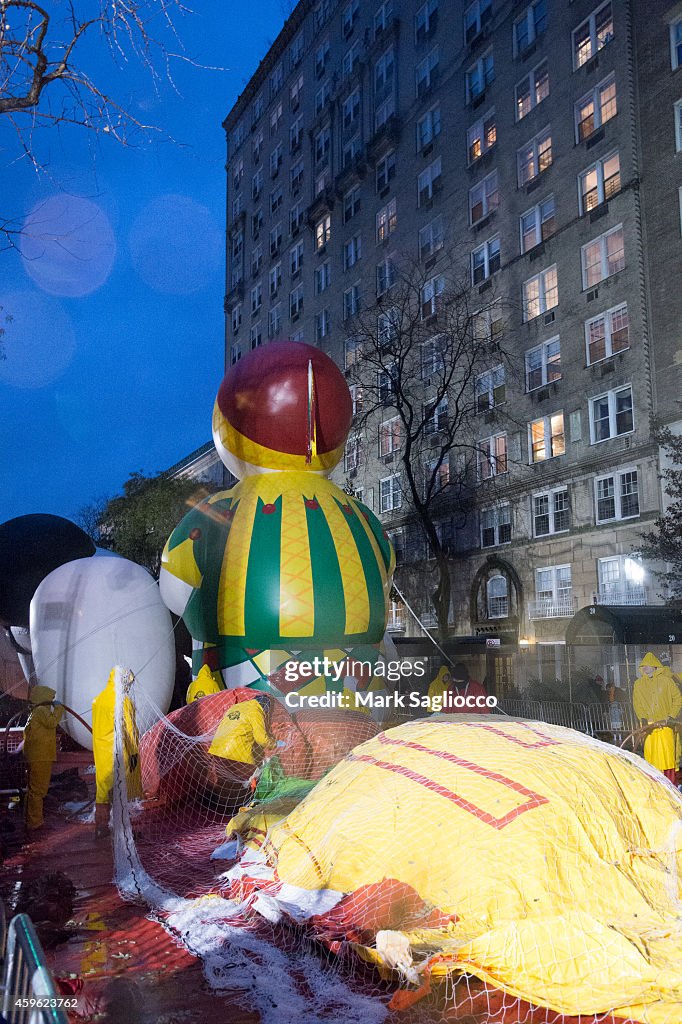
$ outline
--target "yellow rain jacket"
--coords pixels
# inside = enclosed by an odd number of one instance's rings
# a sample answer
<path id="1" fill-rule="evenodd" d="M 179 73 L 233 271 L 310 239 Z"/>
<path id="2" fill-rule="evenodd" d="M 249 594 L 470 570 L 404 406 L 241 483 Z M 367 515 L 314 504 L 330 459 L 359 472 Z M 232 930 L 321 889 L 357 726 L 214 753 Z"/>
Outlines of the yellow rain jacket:
<path id="1" fill-rule="evenodd" d="M 255 765 L 254 744 L 264 748 L 274 746 L 276 742 L 270 735 L 267 728 L 263 707 L 257 699 L 251 699 L 234 705 L 226 712 L 218 726 L 209 750 L 209 754 L 250 765 Z"/>
<path id="2" fill-rule="evenodd" d="M 671 718 L 677 718 L 682 708 L 682 695 L 670 669 L 664 666 L 656 656 L 649 652 L 643 658 L 639 667 L 648 666 L 655 668 L 653 676 L 649 677 L 643 674 L 636 679 L 633 692 L 633 704 L 635 712 L 639 719 L 652 723 L 661 722 Z M 670 726 L 653 729 L 647 736 L 644 745 L 644 757 L 651 764 L 662 771 L 673 769 L 677 767 L 676 739 L 674 730 Z"/>
<path id="3" fill-rule="evenodd" d="M 195 680 L 189 685 L 186 695 L 186 705 L 205 696 L 219 692 L 226 687 L 220 684 L 208 666 L 204 665 L 200 670 Z"/>
<path id="4" fill-rule="evenodd" d="M 436 676 L 429 686 L 428 695 L 429 700 L 437 699 L 442 700 L 444 693 L 449 689 L 452 678 L 452 671 L 449 666 L 443 665 L 439 670 Z"/>
<path id="5" fill-rule="evenodd" d="M 114 730 L 116 697 L 115 682 L 115 668 L 110 674 L 106 687 L 92 702 L 93 749 L 96 774 L 96 803 L 109 803 L 114 781 Z M 129 696 L 125 696 L 123 702 L 124 729 L 123 734 L 124 754 L 128 799 L 142 798 L 142 790 L 139 757 L 139 733 L 137 728 L 134 704 Z"/>
<path id="6" fill-rule="evenodd" d="M 63 707 L 36 706 L 55 699 L 56 694 L 54 690 L 46 686 L 38 685 L 32 688 L 30 694 L 30 702 L 33 706 L 24 731 L 23 753 L 28 765 L 28 776 L 26 798 L 26 827 L 30 830 L 40 827 L 43 823 L 43 801 L 49 788 L 53 763 L 56 759 L 56 729 L 64 714 Z"/>

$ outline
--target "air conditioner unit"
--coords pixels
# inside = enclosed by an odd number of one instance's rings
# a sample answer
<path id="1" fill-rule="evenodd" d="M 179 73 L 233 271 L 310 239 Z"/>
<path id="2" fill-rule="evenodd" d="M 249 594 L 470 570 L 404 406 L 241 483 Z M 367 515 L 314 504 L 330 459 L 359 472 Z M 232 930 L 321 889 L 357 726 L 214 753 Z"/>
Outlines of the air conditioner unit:
<path id="1" fill-rule="evenodd" d="M 392 464 L 394 460 L 394 455 L 393 453 L 389 453 L 385 455 L 382 458 L 383 463 L 387 465 Z"/>
<path id="2" fill-rule="evenodd" d="M 545 314 L 543 320 L 545 326 L 549 326 L 550 324 L 554 323 L 555 319 L 555 313 L 556 312 L 552 311 Z"/>

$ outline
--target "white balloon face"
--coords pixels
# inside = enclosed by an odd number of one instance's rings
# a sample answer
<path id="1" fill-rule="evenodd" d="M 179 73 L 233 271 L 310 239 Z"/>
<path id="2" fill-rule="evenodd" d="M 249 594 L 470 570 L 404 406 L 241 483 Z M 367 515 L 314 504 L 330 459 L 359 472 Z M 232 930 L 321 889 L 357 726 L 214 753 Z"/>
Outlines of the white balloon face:
<path id="1" fill-rule="evenodd" d="M 162 602 L 157 584 L 145 569 L 125 559 L 95 556 L 62 565 L 46 577 L 37 589 L 30 606 L 30 631 L 36 674 L 39 682 L 53 688 L 59 700 L 90 722 L 93 700 L 106 685 L 110 671 L 117 664 L 133 670 L 137 684 L 165 714 L 170 703 L 174 684 L 175 660 L 172 623 L 168 610 Z M 81 745 L 92 749 L 91 734 L 68 713 L 63 720 L 64 729 Z"/>

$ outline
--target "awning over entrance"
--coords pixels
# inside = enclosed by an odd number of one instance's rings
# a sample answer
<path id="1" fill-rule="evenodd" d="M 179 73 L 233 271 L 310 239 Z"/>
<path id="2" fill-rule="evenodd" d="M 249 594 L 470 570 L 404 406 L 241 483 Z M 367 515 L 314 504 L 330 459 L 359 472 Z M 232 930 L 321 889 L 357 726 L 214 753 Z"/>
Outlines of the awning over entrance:
<path id="1" fill-rule="evenodd" d="M 664 606 L 614 606 L 592 605 L 579 610 L 569 622 L 566 632 L 567 645 L 626 644 L 671 644 L 682 643 L 682 611 Z"/>

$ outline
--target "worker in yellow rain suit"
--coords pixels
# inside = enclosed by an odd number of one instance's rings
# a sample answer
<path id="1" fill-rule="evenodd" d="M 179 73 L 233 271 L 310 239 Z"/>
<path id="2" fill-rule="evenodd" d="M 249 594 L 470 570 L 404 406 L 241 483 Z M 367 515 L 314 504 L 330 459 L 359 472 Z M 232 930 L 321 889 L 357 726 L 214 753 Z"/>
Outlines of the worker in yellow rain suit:
<path id="1" fill-rule="evenodd" d="M 48 792 L 53 764 L 56 759 L 56 729 L 63 716 L 64 710 L 63 706 L 55 700 L 55 691 L 47 686 L 37 685 L 31 688 L 29 699 L 32 707 L 24 732 L 24 736 L 21 748 L 28 765 L 28 782 L 26 796 L 26 830 L 34 830 L 43 825 L 43 801 Z M 52 702 L 55 706 L 47 706 Z"/>
<path id="2" fill-rule="evenodd" d="M 139 760 L 139 733 L 137 727 L 134 702 L 130 694 L 134 680 L 133 672 L 113 668 L 105 688 L 94 700 L 92 707 L 93 742 L 96 778 L 96 798 L 95 821 L 97 838 L 108 836 L 108 830 L 111 796 L 114 780 L 116 681 L 117 672 L 121 674 L 123 690 L 123 751 L 128 799 L 142 798 L 142 790 Z"/>
<path id="3" fill-rule="evenodd" d="M 218 681 L 207 665 L 203 665 L 198 674 L 195 680 L 191 682 L 187 690 L 186 697 L 186 704 L 189 704 L 198 699 L 219 692 L 225 688 Z"/>
<path id="4" fill-rule="evenodd" d="M 659 727 L 653 728 L 646 737 L 644 747 L 644 757 L 649 763 L 658 768 L 675 784 L 676 778 L 677 758 L 675 730 L 665 723 L 672 719 L 677 719 L 682 709 L 682 696 L 670 669 L 662 664 L 656 656 L 649 652 L 644 657 L 639 666 L 641 674 L 635 681 L 633 693 L 633 704 L 635 713 L 643 725 L 651 725 L 661 723 Z"/>
<path id="5" fill-rule="evenodd" d="M 257 763 L 255 747 L 265 748 L 277 746 L 276 741 L 269 733 L 266 718 L 269 711 L 269 701 L 266 696 L 241 702 L 232 706 L 225 714 L 219 724 L 209 749 L 209 754 L 251 766 Z"/>
<path id="6" fill-rule="evenodd" d="M 450 666 L 443 664 L 429 686 L 428 695 L 429 700 L 433 700 L 442 701 L 444 694 L 452 685 L 452 672 Z"/>

